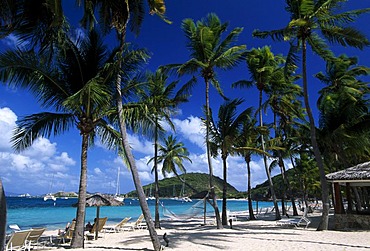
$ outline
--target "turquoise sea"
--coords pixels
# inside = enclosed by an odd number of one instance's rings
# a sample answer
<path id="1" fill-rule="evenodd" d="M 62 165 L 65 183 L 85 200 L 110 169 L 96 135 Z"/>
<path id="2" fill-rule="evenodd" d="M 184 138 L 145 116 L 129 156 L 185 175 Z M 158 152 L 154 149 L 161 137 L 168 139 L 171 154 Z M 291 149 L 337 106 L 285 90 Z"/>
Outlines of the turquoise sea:
<path id="1" fill-rule="evenodd" d="M 17 224 L 21 229 L 25 229 L 35 227 L 45 227 L 49 230 L 63 229 L 67 223 L 76 217 L 76 208 L 71 206 L 78 201 L 75 198 L 51 200 L 44 201 L 42 198 L 7 197 L 7 225 L 13 224 Z M 141 209 L 138 200 L 130 199 L 125 199 L 125 205 L 121 206 L 112 206 L 100 207 L 100 217 L 108 217 L 107 225 L 117 223 L 125 217 L 131 217 L 134 221 L 141 213 Z M 202 207 L 202 203 L 197 200 L 193 200 L 193 202 L 185 202 L 169 199 L 161 199 L 161 202 L 167 210 L 165 211 L 160 206 L 160 217 L 163 219 L 167 218 L 162 213 L 169 211 L 179 215 L 188 212 L 194 206 L 198 205 Z M 248 204 L 247 200 L 228 200 L 227 206 L 229 211 L 248 211 Z M 96 216 L 96 207 L 86 207 L 86 224 L 89 220 L 91 223 Z M 258 202 L 258 208 L 268 208 L 273 207 L 273 202 Z M 147 200 L 153 217 L 154 214 L 155 200 Z M 212 215 L 213 211 L 211 206 L 207 204 L 207 214 Z M 222 200 L 218 201 L 219 207 L 221 210 Z M 199 216 L 203 213 L 200 209 Z M 254 201 L 254 207 L 256 210 L 256 204 Z M 10 231 L 9 227 L 7 230 Z"/>

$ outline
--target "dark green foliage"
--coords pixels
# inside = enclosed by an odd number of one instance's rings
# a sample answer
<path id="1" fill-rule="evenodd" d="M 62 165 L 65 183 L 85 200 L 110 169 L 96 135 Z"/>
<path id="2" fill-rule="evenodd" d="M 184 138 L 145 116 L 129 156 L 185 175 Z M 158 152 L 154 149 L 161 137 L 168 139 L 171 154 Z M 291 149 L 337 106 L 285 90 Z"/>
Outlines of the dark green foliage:
<path id="1" fill-rule="evenodd" d="M 186 183 L 184 195 L 193 198 L 196 194 L 209 190 L 209 175 L 202 173 L 188 173 L 186 174 L 178 175 L 183 179 L 185 179 Z M 159 194 L 160 197 L 172 197 L 179 196 L 182 187 L 182 183 L 176 176 L 171 178 L 166 178 L 159 181 L 159 185 L 160 189 Z M 243 197 L 239 191 L 234 187 L 228 183 L 228 198 L 239 198 Z M 222 180 L 214 175 L 214 185 L 217 196 L 222 196 Z M 137 197 L 136 191 L 132 191 L 127 194 L 128 197 Z M 149 191 L 151 184 L 154 188 L 154 183 L 143 186 L 144 191 Z M 173 193 L 175 189 L 175 194 Z M 193 189 L 189 188 L 192 187 Z"/>

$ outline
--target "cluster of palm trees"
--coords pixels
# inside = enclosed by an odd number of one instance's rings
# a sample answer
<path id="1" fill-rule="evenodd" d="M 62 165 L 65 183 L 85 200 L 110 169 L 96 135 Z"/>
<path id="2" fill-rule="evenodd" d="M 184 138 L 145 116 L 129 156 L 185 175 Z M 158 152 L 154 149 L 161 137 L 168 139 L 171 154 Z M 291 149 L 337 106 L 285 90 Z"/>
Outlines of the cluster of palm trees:
<path id="1" fill-rule="evenodd" d="M 24 43 L 22 48 L 6 51 L 0 55 L 0 78 L 2 82 L 28 89 L 48 111 L 27 116 L 18 121 L 18 127 L 12 139 L 13 147 L 19 151 L 29 147 L 36 137 L 58 135 L 72 128 L 77 128 L 82 136 L 81 153 L 81 169 L 76 229 L 71 244 L 73 248 L 82 247 L 85 212 L 88 149 L 97 138 L 110 149 L 117 151 L 123 158 L 131 172 L 153 245 L 154 250 L 160 250 L 161 246 L 155 228 L 159 227 L 158 198 L 158 163 L 163 163 L 163 173 L 185 171 L 182 160 L 187 159 L 189 154 L 184 146 L 171 136 L 165 137 L 164 123 L 174 130 L 171 119 L 179 103 L 186 102 L 198 76 L 205 81 L 205 139 L 209 169 L 209 199 L 214 208 L 218 229 L 227 224 L 226 207 L 227 158 L 231 155 L 241 155 L 246 162 L 248 171 L 248 195 L 250 218 L 254 218 L 250 192 L 250 165 L 252 154 L 262 155 L 277 219 L 280 215 L 270 170 L 277 165 L 283 175 L 285 196 L 294 202 L 291 183 L 285 174 L 287 158 L 294 164 L 303 164 L 293 159 L 302 156 L 315 159 L 312 165 L 318 166 L 323 204 L 323 216 L 319 229 L 328 229 L 329 193 L 325 176 L 325 168 L 340 168 L 369 158 L 370 141 L 368 101 L 369 87 L 358 77 L 369 74 L 369 68 L 356 65 L 357 59 L 343 55 L 337 58 L 331 51 L 327 43 L 337 43 L 362 49 L 370 44 L 362 33 L 346 25 L 369 9 L 334 13 L 343 0 L 320 1 L 316 0 L 286 1 L 291 20 L 283 29 L 268 31 L 254 31 L 253 36 L 264 38 L 269 36 L 275 40 L 290 41 L 290 50 L 286 57 L 274 55 L 268 46 L 246 50 L 246 45 L 235 45 L 243 29 L 238 27 L 227 33 L 228 24 L 220 21 L 216 14 L 210 14 L 195 23 L 192 19 L 185 19 L 182 24 L 190 53 L 189 60 L 180 64 L 170 64 L 144 76 L 136 74 L 149 57 L 146 49 L 133 49 L 124 41 L 127 29 L 138 33 L 144 16 L 143 1 L 104 1 L 94 0 L 76 1 L 78 5 L 84 7 L 81 23 L 88 31 L 88 35 L 75 38 L 70 35 L 70 28 L 63 11 L 61 0 L 13 1 L 2 0 L 2 9 L 0 13 L 1 38 L 13 33 Z M 156 212 L 154 224 L 151 218 L 132 152 L 127 137 L 127 130 L 144 134 L 154 140 L 153 170 L 155 177 Z M 228 70 L 245 61 L 251 79 L 237 81 L 233 86 L 243 88 L 256 86 L 259 91 L 258 109 L 248 108 L 238 113 L 238 107 L 243 103 L 242 99 L 229 100 L 223 93 L 221 84 L 217 78 L 216 70 Z M 318 104 L 320 112 L 320 124 L 316 127 L 309 102 L 306 63 L 307 45 L 327 62 L 326 73 L 319 73 L 315 76 L 327 85 L 320 93 Z M 212 180 L 213 174 L 212 158 L 221 155 L 224 179 L 222 221 L 220 217 Z M 226 101 L 219 109 L 217 120 L 213 119 L 209 96 L 210 83 Z M 164 0 L 148 0 L 151 13 L 157 14 L 166 22 Z M 108 32 L 113 26 L 118 46 L 109 51 L 100 33 Z M 180 78 L 189 73 L 192 79 L 179 88 L 178 81 L 167 83 L 169 74 L 176 72 Z M 270 108 L 275 116 L 272 123 L 263 123 L 263 112 Z M 302 75 L 296 74 L 301 53 Z M 103 28 L 99 30 L 93 24 L 98 18 Z M 296 83 L 301 79 L 303 83 L 303 89 Z M 274 159 L 270 166 L 267 157 Z M 268 99 L 263 101 L 263 93 Z M 300 102 L 303 96 L 304 106 Z M 161 139 L 166 143 L 161 146 Z"/>

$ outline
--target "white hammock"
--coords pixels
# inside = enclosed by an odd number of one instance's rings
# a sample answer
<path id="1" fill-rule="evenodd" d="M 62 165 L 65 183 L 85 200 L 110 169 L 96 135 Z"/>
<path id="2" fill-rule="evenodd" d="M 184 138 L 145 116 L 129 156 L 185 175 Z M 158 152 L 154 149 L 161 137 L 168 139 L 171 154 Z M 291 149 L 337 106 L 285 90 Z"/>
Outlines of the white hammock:
<path id="1" fill-rule="evenodd" d="M 164 217 L 167 217 L 171 219 L 177 219 L 179 220 L 190 219 L 198 215 L 204 211 L 204 200 L 201 200 L 199 201 L 188 209 L 184 211 L 184 212 L 180 214 L 176 214 L 164 206 L 163 203 L 159 203 L 162 207 L 162 212 Z"/>

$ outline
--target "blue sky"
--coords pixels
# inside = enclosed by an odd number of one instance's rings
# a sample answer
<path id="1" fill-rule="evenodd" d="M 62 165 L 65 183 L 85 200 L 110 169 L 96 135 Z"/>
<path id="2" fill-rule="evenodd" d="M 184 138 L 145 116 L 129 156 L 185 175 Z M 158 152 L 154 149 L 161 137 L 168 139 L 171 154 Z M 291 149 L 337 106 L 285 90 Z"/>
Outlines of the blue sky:
<path id="1" fill-rule="evenodd" d="M 17 119 L 23 116 L 43 111 L 32 96 L 23 90 L 0 86 L 0 177 L 3 181 L 6 192 L 15 193 L 28 193 L 35 195 L 63 190 L 68 191 L 78 191 L 81 139 L 77 130 L 72 130 L 62 136 L 48 139 L 44 138 L 37 140 L 31 148 L 21 153 L 14 153 L 10 146 L 9 140 Z M 191 18 L 197 21 L 211 12 L 216 13 L 222 22 L 229 22 L 229 31 L 236 27 L 244 27 L 243 31 L 239 38 L 238 44 L 245 44 L 248 49 L 269 45 L 275 54 L 287 54 L 287 44 L 252 38 L 253 29 L 268 30 L 282 28 L 287 24 L 289 17 L 284 9 L 285 1 L 269 0 L 261 1 L 255 0 L 251 1 L 239 0 L 226 1 L 218 0 L 166 0 L 167 16 L 173 23 L 168 25 L 155 16 L 146 15 L 139 37 L 128 34 L 127 40 L 139 47 L 145 47 L 153 54 L 146 70 L 154 70 L 160 65 L 184 62 L 189 59 L 185 37 L 180 27 L 183 18 Z M 184 163 L 188 172 L 208 172 L 203 135 L 200 118 L 204 101 L 204 83 L 200 78 L 189 102 L 181 106 L 181 113 L 173 119 L 177 129 L 176 135 L 179 140 L 183 141 L 191 153 L 192 164 Z M 97 144 L 88 152 L 88 191 L 114 193 L 116 189 L 117 170 L 120 166 L 120 190 L 124 193 L 134 189 L 130 173 L 116 154 Z M 245 99 L 244 108 L 257 105 L 258 92 L 255 88 L 246 90 L 232 89 L 230 84 L 241 79 L 249 79 L 245 61 L 233 70 L 226 72 L 217 72 L 225 95 L 231 98 L 241 97 Z M 129 139 L 133 148 L 143 185 L 154 181 L 147 162 L 153 155 L 153 143 L 138 135 L 130 135 Z M 228 160 L 228 181 L 239 190 L 246 190 L 247 177 L 245 164 L 242 158 L 231 156 Z M 369 65 L 370 47 L 362 51 L 337 46 L 333 48 L 336 54 L 345 53 L 349 56 L 358 56 L 360 65 Z M 263 182 L 266 178 L 262 160 L 255 156 L 252 165 L 252 179 L 253 185 Z M 325 70 L 325 63 L 314 54 L 308 53 L 308 76 Z M 310 76 L 309 82 L 311 105 L 315 106 L 318 90 L 324 86 Z M 370 15 L 366 14 L 359 18 L 355 25 L 370 37 Z M 369 1 L 353 0 L 346 4 L 348 9 L 354 9 L 370 7 Z M 212 109 L 216 112 L 223 100 L 212 90 L 210 99 Z M 14 46 L 15 38 L 9 37 L 0 41 L 1 48 L 5 49 Z M 213 163 L 215 175 L 222 177 L 222 167 L 220 159 L 215 159 Z M 70 21 L 76 21 L 80 17 L 75 6 L 69 6 Z M 270 113 L 266 112 L 265 119 L 269 119 Z M 190 78 L 186 77 L 180 83 L 184 83 Z"/>

